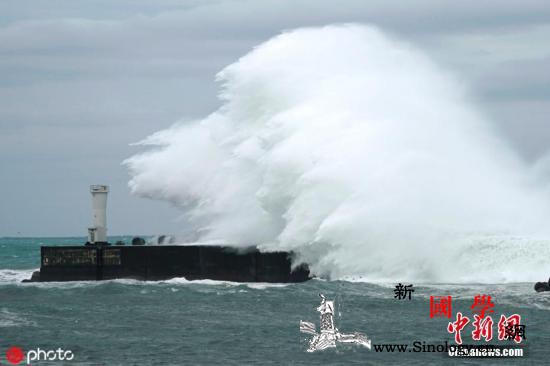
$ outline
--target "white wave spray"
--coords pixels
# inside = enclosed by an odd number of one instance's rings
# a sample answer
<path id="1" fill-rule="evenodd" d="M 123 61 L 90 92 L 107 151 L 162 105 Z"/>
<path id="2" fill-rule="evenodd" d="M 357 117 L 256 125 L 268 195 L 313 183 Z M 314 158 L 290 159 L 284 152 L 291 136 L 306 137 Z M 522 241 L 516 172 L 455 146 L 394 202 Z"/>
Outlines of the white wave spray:
<path id="1" fill-rule="evenodd" d="M 544 240 L 549 214 L 547 193 L 532 178 L 529 168 L 514 156 L 467 101 L 457 83 L 412 46 L 391 39 L 376 29 L 355 24 L 293 30 L 271 39 L 220 72 L 222 107 L 204 119 L 177 124 L 140 142 L 151 149 L 125 161 L 132 177 L 129 185 L 135 194 L 169 201 L 181 207 L 198 240 L 222 240 L 229 243 L 261 243 L 264 250 L 291 249 L 311 264 L 314 273 L 334 278 L 362 275 L 365 280 L 466 281 L 483 282 L 541 280 L 548 275 L 542 256 L 549 258 L 550 251 Z"/>

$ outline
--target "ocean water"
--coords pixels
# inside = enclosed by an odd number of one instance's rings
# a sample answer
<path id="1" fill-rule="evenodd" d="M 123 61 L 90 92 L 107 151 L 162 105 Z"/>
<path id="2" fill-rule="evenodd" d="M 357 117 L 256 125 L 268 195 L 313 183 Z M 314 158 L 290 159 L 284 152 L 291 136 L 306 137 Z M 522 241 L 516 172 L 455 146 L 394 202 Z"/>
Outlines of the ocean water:
<path id="1" fill-rule="evenodd" d="M 68 245 L 82 243 L 85 238 L 0 238 L 0 364 L 7 364 L 5 353 L 10 346 L 18 346 L 24 350 L 60 348 L 73 351 L 74 359 L 63 364 L 86 365 L 231 365 L 252 364 L 261 365 L 356 364 L 360 365 L 405 364 L 417 365 L 434 364 L 547 364 L 547 349 L 550 342 L 550 293 L 534 293 L 533 283 L 494 284 L 416 284 L 410 300 L 394 299 L 394 283 L 364 283 L 358 278 L 341 281 L 312 280 L 306 283 L 282 285 L 246 284 L 212 281 L 188 281 L 182 278 L 156 282 L 121 280 L 97 282 L 43 283 L 36 284 L 20 283 L 39 267 L 39 247 L 44 244 Z M 471 314 L 470 306 L 475 294 L 489 294 L 495 304 L 493 318 L 497 322 L 501 314 L 519 314 L 526 327 L 526 339 L 520 344 L 527 355 L 520 358 L 493 359 L 471 358 L 449 358 L 445 353 L 383 352 L 350 346 L 310 353 L 306 352 L 309 336 L 299 332 L 299 320 L 320 322 L 315 308 L 319 305 L 319 292 L 337 301 L 335 324 L 343 332 L 363 332 L 371 338 L 373 344 L 412 344 L 416 341 L 431 344 L 453 343 L 453 336 L 446 331 L 449 318 L 430 318 L 429 296 L 453 296 L 453 313 Z M 465 344 L 472 344 L 470 323 L 462 334 Z M 40 361 L 31 364 L 57 364 Z M 512 344 L 502 340 L 493 344 Z M 404 277 L 401 282 L 409 284 Z M 109 238 L 114 240 L 130 238 Z"/>

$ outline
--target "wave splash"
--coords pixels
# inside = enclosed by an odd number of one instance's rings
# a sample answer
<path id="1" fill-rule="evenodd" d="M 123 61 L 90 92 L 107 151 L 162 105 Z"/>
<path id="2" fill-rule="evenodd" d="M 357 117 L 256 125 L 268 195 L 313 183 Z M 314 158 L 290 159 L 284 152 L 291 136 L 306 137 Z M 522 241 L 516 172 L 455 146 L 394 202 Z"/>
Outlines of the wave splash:
<path id="1" fill-rule="evenodd" d="M 134 194 L 171 202 L 183 209 L 186 226 L 185 235 L 204 241 L 222 240 L 228 243 L 261 243 L 264 250 L 294 250 L 319 275 L 335 278 L 360 275 L 366 280 L 466 281 L 485 282 L 544 280 L 548 274 L 536 251 L 548 258 L 549 245 L 515 245 L 548 237 L 547 224 L 550 214 L 547 190 L 497 136 L 467 100 L 459 83 L 412 46 L 393 39 L 374 28 L 356 24 L 292 30 L 273 38 L 218 73 L 221 107 L 203 119 L 179 123 L 140 142 L 147 150 L 124 161 L 131 175 L 129 186 Z M 507 261 L 498 263 L 496 257 L 520 264 L 527 272 L 510 273 Z"/>

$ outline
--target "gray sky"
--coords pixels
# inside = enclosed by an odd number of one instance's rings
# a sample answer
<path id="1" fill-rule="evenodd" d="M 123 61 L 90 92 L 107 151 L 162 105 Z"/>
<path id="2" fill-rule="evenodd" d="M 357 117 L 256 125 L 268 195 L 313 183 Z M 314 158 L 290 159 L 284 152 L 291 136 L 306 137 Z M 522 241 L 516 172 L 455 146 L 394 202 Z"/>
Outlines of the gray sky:
<path id="1" fill-rule="evenodd" d="M 128 145 L 179 120 L 202 116 L 217 108 L 215 73 L 257 45 L 286 29 L 343 22 L 356 22 L 373 24 L 421 48 L 441 65 L 455 74 L 471 91 L 472 100 L 523 158 L 531 163 L 548 152 L 550 136 L 550 5 L 547 1 L 510 1 L 504 0 L 464 1 L 313 1 L 207 1 L 99 0 L 95 1 L 49 0 L 39 1 L 5 0 L 0 3 L 0 197 L 0 236 L 50 236 L 85 235 L 90 222 L 89 184 L 102 183 L 111 185 L 108 213 L 109 234 L 135 234 L 178 233 L 182 224 L 177 220 L 179 212 L 167 204 L 130 196 L 127 186 L 128 174 L 120 162 L 140 150 Z"/>

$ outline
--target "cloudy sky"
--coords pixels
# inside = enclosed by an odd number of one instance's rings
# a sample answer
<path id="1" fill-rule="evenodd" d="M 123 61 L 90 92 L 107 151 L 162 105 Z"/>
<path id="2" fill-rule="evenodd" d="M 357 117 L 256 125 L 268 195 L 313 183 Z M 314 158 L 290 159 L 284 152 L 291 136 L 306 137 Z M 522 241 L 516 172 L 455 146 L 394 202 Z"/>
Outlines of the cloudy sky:
<path id="1" fill-rule="evenodd" d="M 135 0 L 76 1 L 72 0 L 3 0 L 0 6 L 0 236 L 51 236 L 84 235 L 90 223 L 90 201 L 88 186 L 95 183 L 109 184 L 111 188 L 109 203 L 109 230 L 111 234 L 135 234 L 177 233 L 182 224 L 178 220 L 179 212 L 167 204 L 131 196 L 127 187 L 128 174 L 120 162 L 140 150 L 131 144 L 178 121 L 206 115 L 219 107 L 214 74 L 256 45 L 287 29 L 336 23 L 355 22 L 372 24 L 422 49 L 442 66 L 456 75 L 470 91 L 472 103 L 493 123 L 497 132 L 529 163 L 550 152 L 550 4 L 546 1 L 510 1 L 502 0 L 452 1 L 430 0 L 397 2 L 371 0 L 311 1 L 253 0 L 249 1 Z"/>

